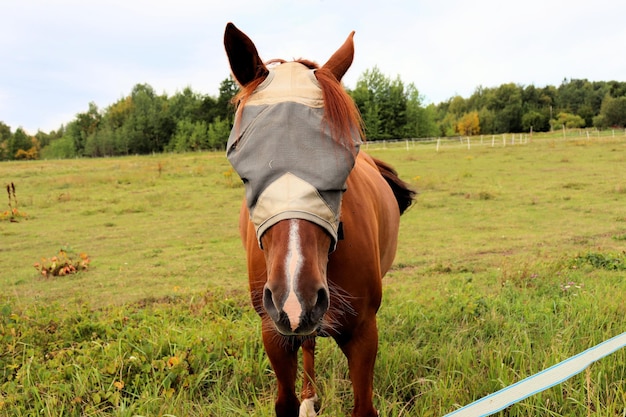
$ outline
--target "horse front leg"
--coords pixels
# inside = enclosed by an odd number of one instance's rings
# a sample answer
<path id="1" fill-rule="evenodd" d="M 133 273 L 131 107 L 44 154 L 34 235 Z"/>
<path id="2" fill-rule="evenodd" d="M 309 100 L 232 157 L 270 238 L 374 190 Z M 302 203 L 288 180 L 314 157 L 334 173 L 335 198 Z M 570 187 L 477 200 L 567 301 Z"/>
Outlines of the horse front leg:
<path id="1" fill-rule="evenodd" d="M 299 343 L 294 340 L 285 340 L 284 336 L 278 334 L 270 320 L 263 320 L 263 328 L 262 333 L 265 350 L 276 376 L 278 392 L 277 399 L 275 403 L 275 411 L 277 417 L 298 417 L 299 411 L 300 403 L 295 393 L 295 385 L 297 376 Z"/>
<path id="2" fill-rule="evenodd" d="M 378 335 L 375 315 L 372 319 L 365 322 L 355 330 L 347 341 L 340 341 L 340 347 L 347 358 L 354 396 L 354 407 L 352 413 L 352 417 L 376 417 L 379 415 L 373 404 L 373 381 L 374 369 L 378 346 Z"/>
<path id="3" fill-rule="evenodd" d="M 315 417 L 317 414 L 316 410 L 318 399 L 315 386 L 315 372 L 314 368 L 315 350 L 316 342 L 315 338 L 305 339 L 302 344 L 304 379 L 302 389 L 302 404 L 301 402 L 299 417 Z"/>

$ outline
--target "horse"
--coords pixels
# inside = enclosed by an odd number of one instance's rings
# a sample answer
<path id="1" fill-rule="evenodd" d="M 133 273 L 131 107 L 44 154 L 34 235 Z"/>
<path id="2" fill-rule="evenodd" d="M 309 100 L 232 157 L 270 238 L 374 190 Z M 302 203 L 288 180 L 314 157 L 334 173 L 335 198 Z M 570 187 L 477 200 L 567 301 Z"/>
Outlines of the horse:
<path id="1" fill-rule="evenodd" d="M 234 101 L 237 106 L 235 120 L 227 145 L 227 157 L 244 183 L 245 191 L 239 218 L 240 235 L 246 252 L 250 298 L 262 322 L 262 341 L 277 381 L 277 396 L 274 409 L 277 417 L 314 416 L 319 408 L 314 369 L 316 337 L 332 337 L 347 359 L 354 398 L 352 416 L 367 417 L 379 415 L 373 404 L 373 375 L 378 346 L 377 312 L 382 299 L 382 278 L 391 266 L 396 252 L 400 216 L 413 202 L 415 194 L 391 166 L 360 151 L 363 127 L 358 109 L 341 84 L 341 80 L 352 63 L 354 55 L 354 31 L 322 67 L 309 60 L 262 62 L 253 40 L 229 22 L 224 32 L 224 44 L 232 74 L 241 88 Z M 296 393 L 298 357 L 301 348 L 304 376 L 300 400 Z"/>

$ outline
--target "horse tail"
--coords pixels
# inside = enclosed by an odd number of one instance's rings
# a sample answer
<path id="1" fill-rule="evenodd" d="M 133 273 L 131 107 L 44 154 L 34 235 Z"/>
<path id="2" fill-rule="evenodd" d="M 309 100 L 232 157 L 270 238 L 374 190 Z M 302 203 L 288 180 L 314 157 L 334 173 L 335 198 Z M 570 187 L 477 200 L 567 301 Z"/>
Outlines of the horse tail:
<path id="1" fill-rule="evenodd" d="M 411 188 L 406 182 L 399 178 L 397 171 L 390 165 L 376 158 L 372 158 L 383 177 L 391 188 L 397 201 L 400 212 L 402 214 L 412 205 L 417 195 L 417 192 Z"/>

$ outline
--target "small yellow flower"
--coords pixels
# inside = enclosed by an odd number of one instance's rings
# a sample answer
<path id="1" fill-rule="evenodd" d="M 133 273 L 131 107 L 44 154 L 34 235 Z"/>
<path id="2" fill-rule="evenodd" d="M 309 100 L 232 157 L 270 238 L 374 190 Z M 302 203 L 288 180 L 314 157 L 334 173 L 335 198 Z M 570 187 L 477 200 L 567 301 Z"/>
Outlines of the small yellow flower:
<path id="1" fill-rule="evenodd" d="M 170 357 L 168 361 L 168 365 L 171 367 L 173 367 L 179 364 L 180 363 L 180 359 L 178 357 L 174 356 L 172 357 Z"/>

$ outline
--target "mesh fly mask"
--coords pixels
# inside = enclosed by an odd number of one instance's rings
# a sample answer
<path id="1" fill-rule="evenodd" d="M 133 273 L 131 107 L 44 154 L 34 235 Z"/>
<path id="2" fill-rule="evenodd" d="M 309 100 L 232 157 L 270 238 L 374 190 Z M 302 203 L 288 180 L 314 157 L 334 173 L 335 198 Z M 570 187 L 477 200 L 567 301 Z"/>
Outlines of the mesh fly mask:
<path id="1" fill-rule="evenodd" d="M 340 207 L 346 180 L 354 165 L 361 140 L 357 133 L 352 136 L 353 150 L 334 140 L 324 119 L 324 104 L 322 92 L 313 71 L 298 62 L 288 62 L 271 69 L 267 77 L 239 110 L 238 119 L 231 132 L 227 145 L 227 157 L 245 185 L 247 204 L 260 246 L 263 233 L 270 227 L 281 220 L 296 218 L 310 221 L 324 228 L 332 238 L 331 251 L 335 248 L 338 238 Z"/>

